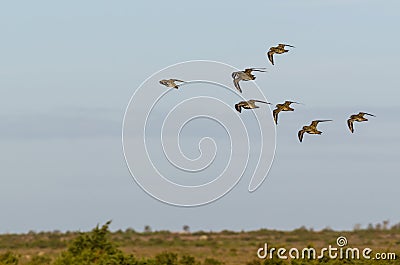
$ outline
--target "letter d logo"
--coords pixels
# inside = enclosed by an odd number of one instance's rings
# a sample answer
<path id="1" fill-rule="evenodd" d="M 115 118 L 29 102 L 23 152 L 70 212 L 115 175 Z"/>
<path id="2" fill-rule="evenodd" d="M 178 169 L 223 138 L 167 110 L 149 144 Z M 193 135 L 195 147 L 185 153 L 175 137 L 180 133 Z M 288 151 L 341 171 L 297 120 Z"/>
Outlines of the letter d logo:
<path id="1" fill-rule="evenodd" d="M 267 257 L 268 251 L 267 243 L 265 243 L 264 246 L 264 248 L 259 248 L 257 252 L 257 254 L 258 258 L 263 259 L 265 259 Z M 260 253 L 265 252 L 262 254 Z"/>

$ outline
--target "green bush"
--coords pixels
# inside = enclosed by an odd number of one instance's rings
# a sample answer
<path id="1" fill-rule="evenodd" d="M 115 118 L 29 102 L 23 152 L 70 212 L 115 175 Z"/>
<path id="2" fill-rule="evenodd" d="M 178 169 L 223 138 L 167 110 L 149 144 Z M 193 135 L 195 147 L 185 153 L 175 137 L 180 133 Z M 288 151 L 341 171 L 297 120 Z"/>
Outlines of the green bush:
<path id="1" fill-rule="evenodd" d="M 156 263 L 156 264 L 161 265 L 177 265 L 178 263 L 178 255 L 175 253 L 167 252 L 163 252 L 163 253 L 156 255 L 155 259 Z"/>
<path id="2" fill-rule="evenodd" d="M 246 265 L 261 265 L 260 260 L 258 259 L 254 259 L 246 263 Z"/>
<path id="3" fill-rule="evenodd" d="M 187 255 L 183 255 L 182 258 L 181 258 L 179 263 L 182 265 L 195 265 L 196 263 L 195 258 L 191 256 Z"/>
<path id="4" fill-rule="evenodd" d="M 19 260 L 16 254 L 13 253 L 9 251 L 2 254 L 0 254 L 0 265 L 17 265 L 19 261 Z"/>
<path id="5" fill-rule="evenodd" d="M 110 232 L 108 229 L 110 221 L 100 228 L 97 226 L 89 233 L 82 233 L 73 241 L 65 252 L 61 253 L 60 257 L 56 259 L 54 265 L 72 265 L 76 264 L 85 265 L 115 265 L 136 265 L 137 263 L 133 256 L 124 255 L 109 239 Z"/>
<path id="6" fill-rule="evenodd" d="M 280 259 L 265 259 L 263 263 L 263 265 L 280 265 L 287 264 L 287 262 Z"/>
<path id="7" fill-rule="evenodd" d="M 218 260 L 211 258 L 206 258 L 204 262 L 204 265 L 223 265 L 224 263 Z"/>
<path id="8" fill-rule="evenodd" d="M 32 256 L 34 257 L 26 264 L 29 265 L 50 265 L 52 260 L 51 259 L 51 258 L 45 255 L 40 255 L 42 256 L 37 255 L 36 256 Z"/>

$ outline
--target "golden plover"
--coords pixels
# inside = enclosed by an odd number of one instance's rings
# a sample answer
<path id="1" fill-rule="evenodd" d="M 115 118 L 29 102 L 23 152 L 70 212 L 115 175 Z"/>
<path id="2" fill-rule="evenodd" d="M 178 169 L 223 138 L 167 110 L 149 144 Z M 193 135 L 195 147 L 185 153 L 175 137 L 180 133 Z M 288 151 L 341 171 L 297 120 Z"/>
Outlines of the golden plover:
<path id="1" fill-rule="evenodd" d="M 351 115 L 349 119 L 347 121 L 348 126 L 351 132 L 354 133 L 354 124 L 353 126 L 354 121 L 361 122 L 368 121 L 368 119 L 363 116 L 366 115 L 375 117 L 375 115 L 363 112 L 359 112 L 358 114 Z"/>
<path id="2" fill-rule="evenodd" d="M 315 120 L 308 126 L 303 126 L 303 127 L 298 133 L 298 137 L 300 142 L 302 142 L 304 133 L 313 134 L 317 134 L 319 135 L 323 133 L 317 129 L 317 126 L 319 122 L 324 122 L 331 121 L 333 120 Z"/>
<path id="3" fill-rule="evenodd" d="M 159 83 L 167 87 L 172 88 L 178 89 L 180 85 L 183 85 L 181 84 L 176 84 L 176 82 L 178 82 L 183 83 L 184 81 L 177 79 L 162 79 L 164 80 L 160 80 Z"/>
<path id="4" fill-rule="evenodd" d="M 265 101 L 251 99 L 251 100 L 246 101 L 242 101 L 236 104 L 235 105 L 235 109 L 239 112 L 241 113 L 241 110 L 242 108 L 247 109 L 253 109 L 258 108 L 260 107 L 256 105 L 256 102 L 258 102 L 266 104 L 272 104 Z"/>
<path id="5" fill-rule="evenodd" d="M 289 101 L 285 101 L 285 102 L 281 104 L 277 104 L 275 109 L 273 111 L 273 116 L 276 124 L 278 124 L 278 116 L 279 112 L 284 111 L 294 111 L 294 109 L 289 106 L 293 103 L 296 104 L 302 104 L 298 102 Z"/>
<path id="6" fill-rule="evenodd" d="M 286 44 L 277 44 L 279 45 L 275 47 L 271 47 L 267 53 L 269 61 L 274 65 L 274 60 L 273 55 L 276 54 L 282 54 L 287 52 L 290 51 L 285 49 L 286 46 L 295 48 L 294 47 L 294 46 Z"/>
<path id="7" fill-rule="evenodd" d="M 232 75 L 233 81 L 236 88 L 240 93 L 242 93 L 241 86 L 240 88 L 239 82 L 242 81 L 248 81 L 256 79 L 256 78 L 252 73 L 252 71 L 265 72 L 264 68 L 248 68 L 243 71 L 233 72 Z"/>

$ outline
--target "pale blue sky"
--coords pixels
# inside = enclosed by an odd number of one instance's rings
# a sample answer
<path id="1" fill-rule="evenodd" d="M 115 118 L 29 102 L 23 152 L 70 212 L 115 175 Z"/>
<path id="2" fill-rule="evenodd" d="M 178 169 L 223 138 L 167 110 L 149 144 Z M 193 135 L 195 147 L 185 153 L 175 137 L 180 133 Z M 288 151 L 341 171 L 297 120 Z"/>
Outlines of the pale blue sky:
<path id="1" fill-rule="evenodd" d="M 399 111 L 400 81 L 398 74 L 400 52 L 396 45 L 400 42 L 398 31 L 400 3 L 395 1 L 331 1 L 254 1 L 250 3 L 227 1 L 117 1 L 70 1 L 62 3 L 51 1 L 8 2 L 0 4 L 1 53 L 0 74 L 0 206 L 1 210 L 0 233 L 34 230 L 85 230 L 112 218 L 112 229 L 131 227 L 140 231 L 146 224 L 158 229 L 178 230 L 187 223 L 193 230 L 245 230 L 262 228 L 291 229 L 304 225 L 318 229 L 328 226 L 337 229 L 351 229 L 356 222 L 365 225 L 388 219 L 393 223 L 400 222 L 398 165 L 400 141 L 396 133 L 400 128 L 397 116 Z M 275 103 L 290 99 L 301 101 L 306 106 L 298 106 L 295 113 L 282 115 L 277 132 L 277 148 L 276 157 L 267 180 L 254 194 L 247 193 L 248 180 L 244 180 L 228 195 L 210 205 L 194 208 L 180 208 L 163 204 L 144 193 L 132 179 L 125 164 L 121 144 L 121 128 L 124 111 L 135 89 L 153 73 L 171 64 L 194 59 L 205 59 L 223 62 L 239 68 L 252 67 L 268 67 L 268 74 L 257 74 L 257 82 L 269 100 Z M 323 136 L 306 136 L 303 144 L 297 142 L 296 131 L 314 118 L 331 118 L 336 122 L 322 125 Z M 370 112 L 378 115 L 365 124 L 356 124 L 356 134 L 350 135 L 344 122 L 348 115 L 360 111 Z M 288 53 L 275 58 L 276 66 L 268 64 L 265 53 L 269 47 L 282 42 L 297 46 Z"/>

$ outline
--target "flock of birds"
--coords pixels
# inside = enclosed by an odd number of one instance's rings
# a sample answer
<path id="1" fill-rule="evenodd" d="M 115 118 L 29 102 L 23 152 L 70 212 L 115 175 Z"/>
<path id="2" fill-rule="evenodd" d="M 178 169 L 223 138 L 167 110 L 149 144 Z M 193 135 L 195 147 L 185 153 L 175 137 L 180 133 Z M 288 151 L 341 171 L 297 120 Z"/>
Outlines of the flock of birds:
<path id="1" fill-rule="evenodd" d="M 248 68 L 244 70 L 232 73 L 233 83 L 236 89 L 241 93 L 242 93 L 239 81 L 248 81 L 255 80 L 256 76 L 251 72 L 266 72 L 265 68 Z M 310 125 L 303 126 L 301 130 L 298 131 L 298 138 L 301 143 L 303 140 L 304 133 L 319 135 L 323 133 L 317 129 L 317 125 L 321 122 L 328 122 L 333 120 L 313 120 Z M 265 101 L 255 99 L 251 99 L 246 101 L 241 101 L 235 104 L 235 108 L 240 114 L 243 109 L 255 109 L 260 107 L 256 103 L 272 104 Z M 282 111 L 295 111 L 290 105 L 293 104 L 303 104 L 301 103 L 287 100 L 284 103 L 276 104 L 272 114 L 276 125 L 278 124 L 278 114 Z M 375 115 L 364 112 L 360 112 L 357 114 L 353 114 L 348 118 L 347 123 L 349 129 L 351 133 L 354 133 L 354 122 L 364 122 L 369 120 L 363 116 L 367 115 L 375 117 Z M 286 47 L 290 47 L 294 48 L 294 46 L 286 44 L 279 44 L 275 47 L 271 47 L 267 53 L 267 56 L 272 65 L 274 65 L 274 54 L 281 54 L 286 53 L 290 50 L 285 49 Z M 159 81 L 159 83 L 169 88 L 173 88 L 178 89 L 185 81 L 177 79 L 165 79 Z"/>

